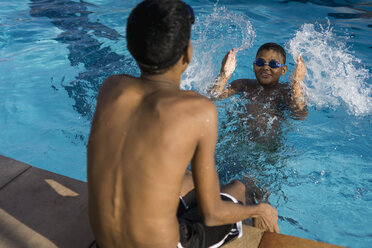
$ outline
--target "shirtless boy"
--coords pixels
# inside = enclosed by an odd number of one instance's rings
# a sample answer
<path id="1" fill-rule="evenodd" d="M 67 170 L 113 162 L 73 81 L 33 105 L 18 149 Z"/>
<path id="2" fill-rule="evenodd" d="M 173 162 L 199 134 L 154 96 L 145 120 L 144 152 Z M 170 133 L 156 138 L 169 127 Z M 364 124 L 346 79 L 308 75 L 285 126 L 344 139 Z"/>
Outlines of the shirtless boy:
<path id="1" fill-rule="evenodd" d="M 179 0 L 147 0 L 140 3 L 130 14 L 127 24 L 127 45 L 128 49 L 137 62 L 142 74 L 137 78 L 126 75 L 114 75 L 106 79 L 99 92 L 96 109 L 91 128 L 87 151 L 90 224 L 99 247 L 159 248 L 192 247 L 219 247 L 223 240 L 239 235 L 238 221 L 253 217 L 257 226 L 266 230 L 278 232 L 277 213 L 273 207 L 264 203 L 248 206 L 234 203 L 234 198 L 244 203 L 245 187 L 240 182 L 235 181 L 220 189 L 214 158 L 217 133 L 217 113 L 214 104 L 208 99 L 195 92 L 180 90 L 181 76 L 191 61 L 192 49 L 190 35 L 194 17 L 192 8 Z M 192 173 L 187 170 L 191 161 Z M 220 191 L 229 194 L 221 197 Z"/>
<path id="2" fill-rule="evenodd" d="M 239 79 L 232 82 L 230 87 L 226 87 L 227 82 L 230 78 L 236 67 L 236 61 L 235 57 L 236 53 L 235 49 L 230 50 L 226 55 L 222 62 L 222 66 L 220 72 L 212 89 L 212 95 L 218 98 L 223 98 L 228 97 L 239 92 L 244 92 L 245 96 L 251 100 L 250 112 L 254 114 L 265 113 L 268 111 L 272 114 L 276 112 L 280 112 L 280 108 L 284 106 L 288 107 L 296 117 L 306 117 L 307 113 L 306 104 L 304 100 L 303 93 L 300 84 L 305 76 L 306 70 L 301 54 L 297 59 L 297 64 L 291 79 L 290 85 L 279 83 L 280 77 L 286 74 L 288 69 L 286 63 L 286 52 L 281 46 L 275 43 L 266 43 L 258 49 L 255 60 L 253 63 L 253 69 L 256 79 Z M 271 105 L 269 109 L 263 110 L 262 105 L 267 106 L 267 102 Z"/>

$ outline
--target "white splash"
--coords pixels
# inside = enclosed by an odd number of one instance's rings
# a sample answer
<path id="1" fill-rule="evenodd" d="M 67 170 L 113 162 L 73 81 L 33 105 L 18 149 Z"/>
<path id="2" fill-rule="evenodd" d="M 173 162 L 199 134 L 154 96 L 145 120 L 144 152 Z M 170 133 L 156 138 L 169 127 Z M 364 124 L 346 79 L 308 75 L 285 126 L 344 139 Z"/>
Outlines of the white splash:
<path id="1" fill-rule="evenodd" d="M 220 69 L 220 64 L 224 56 L 230 49 L 235 48 L 240 51 L 251 47 L 256 34 L 253 27 L 249 20 L 248 16 L 230 11 L 225 7 L 219 7 L 215 6 L 213 13 L 198 16 L 193 28 L 192 38 L 194 51 L 192 61 L 185 73 L 183 79 L 181 86 L 184 89 L 193 89 L 205 95 L 207 90 L 213 83 Z"/>
<path id="2" fill-rule="evenodd" d="M 304 24 L 296 33 L 294 37 L 287 43 L 286 48 L 295 59 L 300 52 L 303 55 L 307 69 L 307 75 L 303 85 L 306 97 L 309 105 L 314 105 L 321 108 L 326 107 L 334 108 L 340 105 L 346 105 L 349 113 L 357 116 L 364 115 L 368 115 L 372 113 L 372 107 L 371 86 L 367 82 L 370 77 L 369 71 L 365 68 L 361 62 L 346 45 L 347 37 L 337 36 L 334 32 L 328 20 L 328 25 L 324 26 L 320 24 Z"/>

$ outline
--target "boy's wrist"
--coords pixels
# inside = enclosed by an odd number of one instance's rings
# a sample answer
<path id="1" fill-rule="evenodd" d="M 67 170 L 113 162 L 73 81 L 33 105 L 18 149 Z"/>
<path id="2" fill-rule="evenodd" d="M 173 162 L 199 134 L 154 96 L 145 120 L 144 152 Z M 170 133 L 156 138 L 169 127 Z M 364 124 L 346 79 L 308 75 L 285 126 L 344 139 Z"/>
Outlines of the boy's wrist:
<path id="1" fill-rule="evenodd" d="M 259 203 L 258 204 L 252 205 L 247 205 L 252 208 L 251 217 L 254 218 L 258 218 L 263 216 L 265 212 L 265 208 L 264 208 L 263 204 Z"/>
<path id="2" fill-rule="evenodd" d="M 270 204 L 266 203 L 260 203 L 256 205 L 258 208 L 258 214 L 260 217 L 265 216 L 271 215 L 270 214 L 270 209 L 272 208 Z"/>
<path id="3" fill-rule="evenodd" d="M 302 80 L 299 80 L 295 78 L 292 78 L 290 82 L 292 87 L 299 87 Z"/>
<path id="4" fill-rule="evenodd" d="M 219 79 L 222 80 L 226 80 L 226 82 L 229 78 L 230 77 L 226 76 L 226 73 L 222 71 L 221 71 L 218 76 Z"/>
<path id="5" fill-rule="evenodd" d="M 264 215 L 265 209 L 263 204 L 261 203 L 259 203 L 255 206 L 257 206 L 258 216 L 260 216 L 260 217 Z"/>

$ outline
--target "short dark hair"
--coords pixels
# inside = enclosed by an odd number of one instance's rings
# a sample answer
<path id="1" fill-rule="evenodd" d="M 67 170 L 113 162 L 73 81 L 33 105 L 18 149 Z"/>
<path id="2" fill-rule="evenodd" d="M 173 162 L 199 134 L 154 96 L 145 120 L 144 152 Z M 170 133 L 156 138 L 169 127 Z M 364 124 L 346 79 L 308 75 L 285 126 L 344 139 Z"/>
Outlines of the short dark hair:
<path id="1" fill-rule="evenodd" d="M 272 50 L 282 55 L 284 62 L 285 65 L 286 61 L 286 53 L 283 47 L 275 43 L 269 42 L 271 43 L 266 43 L 261 46 L 258 50 L 256 54 L 256 58 L 259 54 L 259 53 L 263 51 L 264 50 Z"/>
<path id="2" fill-rule="evenodd" d="M 177 62 L 187 47 L 189 43 L 191 32 L 192 19 L 189 7 L 183 2 L 179 0 L 145 0 L 136 6 L 132 11 L 127 21 L 126 36 L 128 49 L 138 64 L 141 70 L 151 74 L 158 74 L 166 71 Z"/>

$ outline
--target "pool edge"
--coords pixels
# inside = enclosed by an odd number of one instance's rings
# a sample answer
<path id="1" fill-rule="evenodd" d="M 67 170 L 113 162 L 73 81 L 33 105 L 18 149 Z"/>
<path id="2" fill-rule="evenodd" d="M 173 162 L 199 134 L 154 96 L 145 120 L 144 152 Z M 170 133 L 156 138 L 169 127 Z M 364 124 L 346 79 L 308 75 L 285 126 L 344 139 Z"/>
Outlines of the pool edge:
<path id="1" fill-rule="evenodd" d="M 87 183 L 82 181 L 37 168 L 22 162 L 0 155 L 0 225 L 4 228 L 0 234 L 0 247 L 95 247 L 93 235 L 90 229 L 88 217 L 88 194 Z M 311 248 L 316 247 L 331 248 L 342 247 L 340 246 L 299 238 L 287 235 L 266 232 L 250 226 L 243 226 L 244 234 L 242 238 L 233 241 L 223 247 L 230 248 L 241 248 L 296 247 Z"/>

